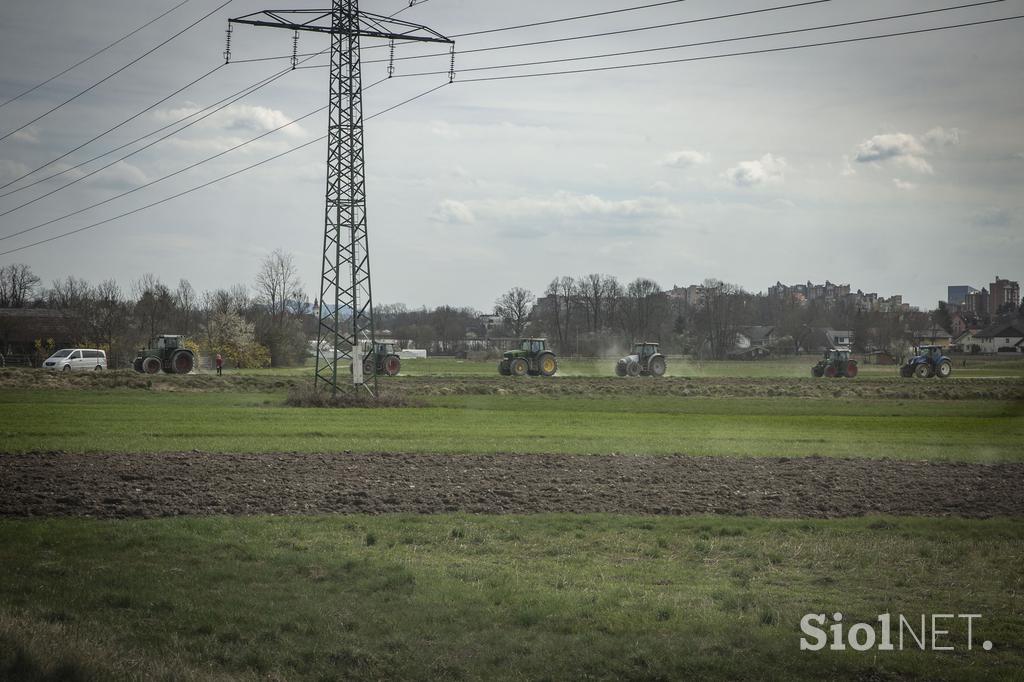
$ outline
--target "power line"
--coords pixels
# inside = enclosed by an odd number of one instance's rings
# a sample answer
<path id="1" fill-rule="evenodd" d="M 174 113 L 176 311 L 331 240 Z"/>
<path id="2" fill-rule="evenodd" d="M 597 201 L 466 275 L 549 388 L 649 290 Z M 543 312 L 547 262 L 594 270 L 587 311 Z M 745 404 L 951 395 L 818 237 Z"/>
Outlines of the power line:
<path id="1" fill-rule="evenodd" d="M 695 42 L 676 45 L 565 58 L 552 59 L 484 67 L 464 68 L 459 69 L 461 73 L 511 68 L 516 68 L 606 58 L 704 46 L 802 33 L 874 23 L 975 7 L 1003 2 L 1006 0 L 982 0 L 984 1 L 949 7 L 831 24 L 797 29 L 792 29 L 727 38 Z M 448 71 L 403 74 L 395 74 L 395 77 L 411 77 L 448 74 Z M 476 52 L 503 48 L 483 48 L 459 53 Z"/>
<path id="2" fill-rule="evenodd" d="M 423 4 L 430 0 L 409 0 L 407 6 L 401 8 L 395 12 L 390 15 L 389 14 L 389 18 L 393 18 L 411 8 L 415 6 Z"/>
<path id="3" fill-rule="evenodd" d="M 113 126 L 55 158 L 1 185 L 0 190 L 4 189 L 24 179 L 80 150 L 86 146 L 123 126 L 180 93 L 212 75 L 226 65 L 220 64 L 204 74 L 154 103 L 132 115 L 123 121 Z"/>
<path id="4" fill-rule="evenodd" d="M 682 63 L 778 52 L 860 42 L 879 39 L 912 35 L 1010 21 L 1024 18 L 1024 14 L 1007 17 L 922 29 L 836 40 L 780 47 L 686 58 L 630 64 L 560 71 L 473 78 L 454 81 L 461 83 L 505 80 L 586 73 L 617 70 Z"/>
<path id="5" fill-rule="evenodd" d="M 807 4 L 815 4 L 832 0 L 814 0 L 813 2 L 773 7 L 665 24 L 600 33 L 497 46 L 456 51 L 456 55 L 460 55 L 564 42 L 653 30 L 685 24 L 705 22 L 797 7 Z M 819 30 L 936 13 L 1005 2 L 1005 0 L 982 0 L 982 1 L 950 7 L 894 15 L 872 19 L 832 24 L 809 28 L 714 41 L 676 46 L 685 47 L 771 36 Z M 413 55 L 395 58 L 395 61 L 435 57 L 447 57 L 450 53 L 435 53 L 427 55 Z M 670 47 L 633 51 L 637 53 L 676 48 Z M 388 60 L 370 60 L 364 63 L 381 63 Z M 617 56 L 615 53 L 607 56 Z"/>
<path id="6" fill-rule="evenodd" d="M 226 0 L 222 4 L 196 21 L 171 36 L 146 52 L 74 95 L 70 98 L 43 113 L 19 127 L 1 136 L 0 141 L 4 140 L 61 108 L 94 89 L 100 85 L 138 62 L 200 23 L 204 20 L 232 2 L 234 0 Z"/>
<path id="7" fill-rule="evenodd" d="M 185 125 L 105 165 L 20 205 L 0 213 L 0 217 L 4 216 L 56 193 L 70 186 L 88 178 L 177 134 L 263 88 L 291 72 L 292 68 L 282 70 L 215 103 L 168 124 L 139 138 L 64 170 L 0 196 L 4 197 L 58 176 L 116 152 L 191 118 L 198 117 Z M 325 53 L 326 49 L 303 61 L 308 61 L 318 55 Z"/>
<path id="8" fill-rule="evenodd" d="M 534 27 L 583 19 L 622 13 L 651 8 L 666 5 L 677 4 L 688 0 L 667 0 L 665 1 L 632 7 L 587 14 L 579 15 L 558 19 L 542 21 L 506 27 L 487 29 L 453 35 L 452 38 L 458 38 Z"/>
<path id="9" fill-rule="evenodd" d="M 328 139 L 328 134 L 307 142 L 238 170 L 157 201 L 104 220 L 3 252 L 0 252 L 0 256 L 4 256 L 95 228 L 168 202 L 218 183 L 315 144 Z M 449 84 L 446 82 L 441 85 L 433 88 L 386 109 L 378 112 L 364 119 L 368 121 L 403 105 L 416 100 Z M 383 79 L 366 88 L 372 87 L 388 79 Z"/>
<path id="10" fill-rule="evenodd" d="M 66 219 L 106 204 L 152 186 L 228 154 L 323 111 L 328 105 L 319 108 L 268 131 L 244 141 L 232 147 L 149 182 L 93 204 L 31 227 L 0 237 L 0 241 L 19 236 Z M 383 82 L 388 79 L 382 79 L 364 88 L 364 92 Z M 18 209 L 12 209 L 0 215 L 4 215 Z"/>
<path id="11" fill-rule="evenodd" d="M 176 5 L 172 7 L 158 16 L 83 59 L 75 63 L 56 74 L 0 104 L 0 108 L 5 106 L 49 83 L 96 57 L 156 22 L 192 0 L 183 0 Z"/>
<path id="12" fill-rule="evenodd" d="M 163 126 L 112 149 L 97 155 L 89 159 L 7 192 L 0 194 L 0 198 L 7 197 L 58 177 L 114 153 L 131 146 L 176 125 L 216 107 L 221 104 L 245 94 L 251 94 L 257 90 L 291 71 L 289 68 L 248 86 L 203 108 L 170 122 Z"/>

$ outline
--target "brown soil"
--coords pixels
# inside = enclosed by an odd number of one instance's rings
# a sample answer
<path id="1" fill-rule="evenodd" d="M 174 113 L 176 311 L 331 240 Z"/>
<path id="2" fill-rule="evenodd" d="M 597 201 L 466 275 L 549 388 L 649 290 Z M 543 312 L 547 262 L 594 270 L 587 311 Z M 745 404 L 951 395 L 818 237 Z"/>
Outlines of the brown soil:
<path id="1" fill-rule="evenodd" d="M 0 516 L 86 516 L 106 518 L 144 516 L 357 513 L 434 513 L 459 511 L 473 513 L 601 512 L 639 514 L 723 514 L 786 517 L 835 517 L 874 514 L 977 517 L 1024 516 L 1024 464 L 964 464 L 811 458 L 779 459 L 667 456 L 632 456 L 376 454 L 94 454 L 32 453 L 0 455 Z"/>
<path id="2" fill-rule="evenodd" d="M 1024 378 L 994 378 L 904 379 L 897 377 L 859 377 L 854 379 L 774 378 L 701 378 L 667 377 L 659 379 L 637 378 L 556 376 L 551 378 L 529 377 L 420 377 L 401 376 L 380 380 L 380 393 L 396 400 L 409 397 L 462 395 L 506 395 L 569 396 L 595 398 L 614 396 L 764 397 L 808 398 L 812 399 L 983 400 L 1024 401 Z M 165 392 L 284 392 L 310 386 L 310 377 L 232 375 L 219 377 L 212 374 L 178 375 L 144 375 L 124 370 L 94 373 L 61 373 L 15 368 L 0 368 L 0 389 L 87 390 L 145 390 Z"/>

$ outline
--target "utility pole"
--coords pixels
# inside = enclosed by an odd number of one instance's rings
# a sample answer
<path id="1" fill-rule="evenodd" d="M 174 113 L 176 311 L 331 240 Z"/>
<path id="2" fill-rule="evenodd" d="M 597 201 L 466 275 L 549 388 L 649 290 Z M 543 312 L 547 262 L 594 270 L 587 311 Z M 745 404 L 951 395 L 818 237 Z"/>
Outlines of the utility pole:
<path id="1" fill-rule="evenodd" d="M 366 211 L 360 42 L 361 37 L 400 41 L 447 43 L 454 47 L 453 41 L 422 25 L 360 11 L 357 0 L 333 0 L 330 10 L 268 10 L 229 20 L 229 41 L 232 23 L 293 30 L 293 68 L 299 30 L 331 35 L 327 175 L 321 283 L 319 296 L 317 354 L 314 386 L 328 386 L 334 395 L 344 381 L 345 361 L 351 362 L 351 380 L 355 392 L 364 387 L 374 395 L 377 387 L 377 372 L 374 364 L 372 389 L 366 385 L 361 348 L 364 341 L 369 341 L 372 355 L 376 339 L 374 323 Z M 230 59 L 230 42 L 224 58 Z"/>

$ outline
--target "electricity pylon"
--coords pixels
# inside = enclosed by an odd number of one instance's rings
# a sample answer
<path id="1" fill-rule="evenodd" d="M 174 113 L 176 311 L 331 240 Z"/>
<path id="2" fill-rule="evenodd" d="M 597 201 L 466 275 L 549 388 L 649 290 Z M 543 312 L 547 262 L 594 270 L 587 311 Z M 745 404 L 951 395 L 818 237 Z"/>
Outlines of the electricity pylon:
<path id="1" fill-rule="evenodd" d="M 346 361 L 351 362 L 353 387 L 357 392 L 362 385 L 375 394 L 377 373 L 373 372 L 373 389 L 366 385 L 360 351 L 364 341 L 370 341 L 372 354 L 375 337 L 366 211 L 360 44 L 361 37 L 400 41 L 432 42 L 454 44 L 451 40 L 422 25 L 360 11 L 357 0 L 333 0 L 331 10 L 268 10 L 229 20 L 229 40 L 231 23 L 294 30 L 293 54 L 299 31 L 326 33 L 331 35 L 330 91 L 328 131 L 327 180 L 321 283 L 319 296 L 317 354 L 315 386 L 326 385 L 336 394 L 339 387 L 339 364 L 344 375 Z"/>

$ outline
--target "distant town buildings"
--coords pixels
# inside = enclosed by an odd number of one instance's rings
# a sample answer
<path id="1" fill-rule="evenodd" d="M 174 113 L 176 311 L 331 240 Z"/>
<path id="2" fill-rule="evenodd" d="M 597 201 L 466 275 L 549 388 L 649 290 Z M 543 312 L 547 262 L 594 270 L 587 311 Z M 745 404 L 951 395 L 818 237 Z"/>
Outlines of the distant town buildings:
<path id="1" fill-rule="evenodd" d="M 887 298 L 875 293 L 866 293 L 861 290 L 852 293 L 850 284 L 835 284 L 826 279 L 825 284 L 814 284 L 809 281 L 805 284 L 784 285 L 780 281 L 768 288 L 768 296 L 781 299 L 787 299 L 798 303 L 819 302 L 829 305 L 845 304 L 860 312 L 902 313 L 913 312 L 917 309 L 903 302 L 902 295 L 897 294 Z"/>
<path id="2" fill-rule="evenodd" d="M 995 317 L 1004 313 L 1015 312 L 1021 303 L 1020 287 L 1018 282 L 1000 278 L 997 274 L 994 281 L 980 290 L 968 285 L 951 285 L 947 287 L 947 305 L 955 311 L 960 311 L 974 318 L 983 317 Z"/>

